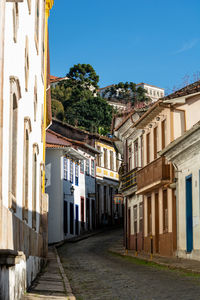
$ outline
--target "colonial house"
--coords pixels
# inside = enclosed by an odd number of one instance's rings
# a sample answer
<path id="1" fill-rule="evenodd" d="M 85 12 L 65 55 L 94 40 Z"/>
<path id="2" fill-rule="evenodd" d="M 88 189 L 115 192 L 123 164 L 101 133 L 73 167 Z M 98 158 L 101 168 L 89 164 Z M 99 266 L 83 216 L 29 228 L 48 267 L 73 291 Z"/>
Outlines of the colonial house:
<path id="1" fill-rule="evenodd" d="M 20 299 L 24 291 L 30 286 L 31 282 L 36 276 L 42 264 L 47 253 L 47 218 L 48 200 L 44 192 L 44 161 L 45 157 L 44 144 L 46 123 L 51 120 L 49 95 L 46 91 L 48 82 L 47 69 L 49 70 L 48 55 L 48 38 L 47 34 L 49 10 L 53 7 L 53 0 L 39 1 L 32 1 L 2 0 L 0 6 L 0 53 L 0 117 L 1 121 L 0 132 L 0 215 L 0 298 L 5 300 Z"/>
<path id="2" fill-rule="evenodd" d="M 125 222 L 124 226 L 125 236 L 125 245 L 127 249 L 131 249 L 137 251 L 142 251 L 144 246 L 143 239 L 143 195 L 136 195 L 137 187 L 136 174 L 137 170 L 143 166 L 143 138 L 141 129 L 137 130 L 133 126 L 137 120 L 139 120 L 140 116 L 144 113 L 144 109 L 138 111 L 132 110 L 129 114 L 114 130 L 115 135 L 123 144 L 123 151 L 124 161 L 123 166 L 120 173 L 120 187 L 119 192 L 123 195 L 125 204 Z"/>
<path id="3" fill-rule="evenodd" d="M 167 146 L 167 147 L 159 153 L 165 156 L 167 160 L 172 162 L 175 168 L 175 179 L 173 184 L 172 182 L 172 188 L 176 188 L 175 194 L 177 201 L 177 256 L 185 258 L 200 260 L 200 239 L 199 235 L 200 229 L 200 205 L 199 201 L 200 197 L 200 122 L 198 122 L 181 136 Z"/>
<path id="4" fill-rule="evenodd" d="M 117 153 L 116 149 L 114 146 L 114 139 L 102 136 L 96 135 L 95 142 L 95 148 L 102 154 L 97 156 L 96 173 L 96 182 L 97 186 L 96 190 L 97 208 L 97 226 L 106 225 L 110 225 L 115 223 L 119 223 L 122 219 L 123 213 L 123 209 L 121 203 L 114 203 L 114 196 L 117 192 L 119 184 L 119 176 L 118 172 L 121 161 L 121 155 Z"/>
<path id="5" fill-rule="evenodd" d="M 134 128 L 143 130 L 143 168 L 137 171 L 137 194 L 144 196 L 144 251 L 149 252 L 158 253 L 162 255 L 172 255 L 176 253 L 177 246 L 176 215 L 176 195 L 172 184 L 174 180 L 174 169 L 172 164 L 167 160 L 163 156 L 159 157 L 158 152 L 162 150 L 177 138 L 182 135 L 194 125 L 199 119 L 198 112 L 200 108 L 200 101 L 199 93 L 200 89 L 199 82 L 196 82 L 158 101 L 135 123 Z"/>
<path id="6" fill-rule="evenodd" d="M 95 212 L 96 211 L 95 186 L 96 182 L 95 177 L 95 157 L 99 152 L 94 148 L 83 142 L 69 139 L 49 129 L 46 136 L 46 191 L 49 196 L 49 200 L 48 239 L 49 243 L 56 243 L 75 236 L 81 234 L 82 232 L 91 230 L 96 227 Z"/>

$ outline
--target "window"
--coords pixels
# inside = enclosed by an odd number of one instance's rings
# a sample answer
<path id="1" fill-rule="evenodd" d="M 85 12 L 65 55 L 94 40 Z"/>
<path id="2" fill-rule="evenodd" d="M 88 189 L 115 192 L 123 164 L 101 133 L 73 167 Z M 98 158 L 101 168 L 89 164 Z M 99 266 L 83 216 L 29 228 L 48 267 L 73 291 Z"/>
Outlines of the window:
<path id="1" fill-rule="evenodd" d="M 37 172 L 37 156 L 39 153 L 39 148 L 37 144 L 34 144 L 33 147 L 33 157 L 32 174 L 32 228 L 36 230 L 36 213 L 37 195 L 37 177 L 38 179 Z"/>
<path id="2" fill-rule="evenodd" d="M 150 195 L 147 199 L 147 206 L 148 220 L 148 234 L 150 235 L 152 232 L 152 220 L 151 205 L 151 199 Z"/>
<path id="3" fill-rule="evenodd" d="M 113 155 L 113 151 L 110 151 L 110 169 L 113 170 L 114 170 L 114 162 Z"/>
<path id="4" fill-rule="evenodd" d="M 42 78 L 44 81 L 44 65 L 45 49 L 45 2 L 46 1 L 42 0 L 42 22 L 41 39 L 41 64 Z"/>
<path id="5" fill-rule="evenodd" d="M 168 212 L 167 197 L 167 190 L 163 190 L 163 231 L 166 232 L 168 231 Z"/>
<path id="6" fill-rule="evenodd" d="M 161 123 L 162 138 L 162 149 L 164 149 L 166 145 L 166 120 L 163 120 Z"/>
<path id="7" fill-rule="evenodd" d="M 157 127 L 155 127 L 154 130 L 154 159 L 158 158 L 157 157 Z"/>
<path id="8" fill-rule="evenodd" d="M 17 178 L 17 156 L 18 126 L 18 101 L 21 97 L 21 92 L 20 88 L 19 81 L 18 79 L 14 77 L 10 77 L 10 116 L 9 114 L 10 120 L 10 125 L 9 146 L 9 193 L 8 197 L 9 201 L 9 208 L 12 208 L 13 211 L 16 211 L 16 200 Z"/>
<path id="9" fill-rule="evenodd" d="M 29 10 L 29 14 L 31 14 L 31 0 L 27 0 L 28 10 Z"/>
<path id="10" fill-rule="evenodd" d="M 18 3 L 13 3 L 13 39 L 16 44 L 17 40 L 17 35 L 19 23 L 19 14 L 18 7 Z"/>
<path id="11" fill-rule="evenodd" d="M 23 195 L 22 212 L 22 218 L 28 222 L 28 199 L 29 181 L 29 135 L 31 131 L 31 125 L 30 118 L 26 117 L 24 121 L 24 152 L 23 157 L 24 155 L 23 172 Z"/>
<path id="12" fill-rule="evenodd" d="M 86 161 L 86 175 L 90 175 L 90 162 L 88 158 Z"/>
<path id="13" fill-rule="evenodd" d="M 94 178 L 95 174 L 95 161 L 93 160 L 91 160 L 91 176 L 93 176 Z"/>
<path id="14" fill-rule="evenodd" d="M 119 155 L 120 154 L 116 153 L 116 170 L 118 173 L 119 169 Z"/>
<path id="15" fill-rule="evenodd" d="M 97 156 L 97 166 L 101 166 L 101 156 L 99 153 Z M 97 150 L 101 152 L 101 147 L 99 146 L 97 146 Z"/>
<path id="16" fill-rule="evenodd" d="M 146 153 L 147 157 L 146 156 L 147 164 L 150 162 L 150 134 L 149 132 L 146 136 L 146 149 L 147 149 Z"/>
<path id="17" fill-rule="evenodd" d="M 70 160 L 70 182 L 73 183 L 73 162 L 74 161 Z"/>
<path id="18" fill-rule="evenodd" d="M 107 157 L 107 149 L 104 148 L 104 168 L 108 168 Z"/>
<path id="19" fill-rule="evenodd" d="M 81 160 L 80 165 L 80 172 L 83 173 L 84 173 L 84 160 Z"/>
<path id="20" fill-rule="evenodd" d="M 141 167 L 143 167 L 143 151 L 144 147 L 143 140 L 143 134 L 140 138 L 141 146 L 141 154 L 140 152 L 141 156 Z"/>
<path id="21" fill-rule="evenodd" d="M 38 96 L 37 93 L 37 78 L 35 75 L 35 79 L 34 92 L 34 121 L 36 121 L 37 111 Z"/>
<path id="22" fill-rule="evenodd" d="M 39 44 L 38 46 L 39 42 L 39 3 L 40 5 L 39 0 L 36 0 L 35 3 L 35 42 L 37 53 L 38 55 Z"/>
<path id="23" fill-rule="evenodd" d="M 63 172 L 64 174 L 63 173 L 64 180 L 68 180 L 68 160 L 65 156 L 63 159 Z"/>
<path id="24" fill-rule="evenodd" d="M 28 91 L 28 87 L 29 75 L 29 43 L 27 35 L 26 37 L 25 52 L 25 90 Z"/>
<path id="25" fill-rule="evenodd" d="M 75 165 L 75 185 L 78 186 L 79 182 L 79 167 L 77 163 Z"/>
<path id="26" fill-rule="evenodd" d="M 134 142 L 134 168 L 137 168 L 138 166 L 138 140 Z"/>
<path id="27" fill-rule="evenodd" d="M 128 148 L 128 170 L 129 172 L 132 168 L 132 146 L 131 144 Z"/>

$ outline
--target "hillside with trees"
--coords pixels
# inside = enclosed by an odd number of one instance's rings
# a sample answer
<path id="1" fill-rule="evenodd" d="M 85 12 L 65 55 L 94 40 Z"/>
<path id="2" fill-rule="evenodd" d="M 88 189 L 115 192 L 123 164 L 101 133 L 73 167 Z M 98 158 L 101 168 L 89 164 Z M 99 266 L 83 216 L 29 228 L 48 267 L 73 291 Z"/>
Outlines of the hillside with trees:
<path id="1" fill-rule="evenodd" d="M 67 79 L 59 82 L 55 87 L 51 87 L 52 101 L 52 115 L 58 119 L 91 132 L 95 132 L 104 135 L 110 132 L 111 125 L 113 114 L 117 112 L 113 111 L 113 107 L 109 105 L 107 99 L 112 97 L 125 103 L 131 103 L 132 107 L 137 101 L 142 102 L 146 101 L 145 90 L 141 88 L 136 89 L 136 85 L 132 82 L 128 83 L 121 83 L 114 85 L 106 91 L 106 97 L 101 97 L 98 93 L 98 87 L 99 77 L 91 65 L 87 64 L 77 64 L 72 67 L 66 75 Z"/>

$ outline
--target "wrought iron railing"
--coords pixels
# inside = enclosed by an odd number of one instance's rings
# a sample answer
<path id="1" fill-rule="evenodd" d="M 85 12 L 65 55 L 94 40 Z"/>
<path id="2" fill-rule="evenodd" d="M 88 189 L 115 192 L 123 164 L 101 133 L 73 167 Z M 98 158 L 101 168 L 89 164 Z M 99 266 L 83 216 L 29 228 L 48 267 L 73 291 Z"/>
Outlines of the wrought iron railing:
<path id="1" fill-rule="evenodd" d="M 136 177 L 136 173 L 138 169 L 139 168 L 136 168 L 130 171 L 125 174 L 122 175 L 121 180 L 122 185 L 121 186 L 121 190 L 124 191 L 129 189 L 137 185 Z"/>

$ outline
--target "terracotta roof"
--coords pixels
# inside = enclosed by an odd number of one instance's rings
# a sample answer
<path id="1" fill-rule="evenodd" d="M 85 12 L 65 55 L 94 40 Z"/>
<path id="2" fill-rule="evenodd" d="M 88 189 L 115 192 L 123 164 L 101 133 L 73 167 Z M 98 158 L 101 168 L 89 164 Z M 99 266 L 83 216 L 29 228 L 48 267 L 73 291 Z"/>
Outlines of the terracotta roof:
<path id="1" fill-rule="evenodd" d="M 115 85 L 116 84 L 111 84 L 113 85 L 109 85 L 105 87 L 99 88 L 98 91 L 101 90 L 109 88 Z"/>
<path id="2" fill-rule="evenodd" d="M 50 76 L 50 82 L 53 83 L 61 81 L 67 78 L 68 77 L 58 77 L 51 75 Z"/>
<path id="3" fill-rule="evenodd" d="M 197 81 L 182 88 L 169 95 L 162 98 L 162 100 L 167 100 L 175 98 L 181 97 L 195 93 L 200 92 L 200 80 L 198 81 Z"/>
<path id="4" fill-rule="evenodd" d="M 49 144 L 63 146 L 72 146 L 72 143 L 64 137 L 60 135 L 59 135 L 52 131 L 48 129 L 46 132 L 46 144 Z"/>
<path id="5" fill-rule="evenodd" d="M 54 148 L 52 149 L 56 148 L 57 149 L 61 148 L 65 148 L 68 146 L 60 145 L 61 144 L 56 144 L 46 143 L 46 148 Z"/>
<path id="6" fill-rule="evenodd" d="M 86 143 L 81 141 L 73 140 L 65 137 L 60 134 L 49 129 L 46 132 L 46 142 L 47 144 L 62 145 L 65 147 L 74 146 L 74 148 L 79 147 L 85 148 L 86 149 L 96 154 L 99 154 L 99 151 L 94 148 Z"/>

